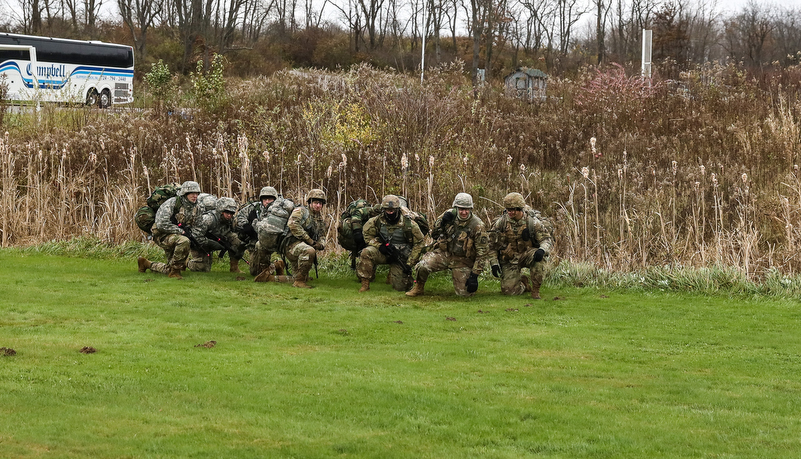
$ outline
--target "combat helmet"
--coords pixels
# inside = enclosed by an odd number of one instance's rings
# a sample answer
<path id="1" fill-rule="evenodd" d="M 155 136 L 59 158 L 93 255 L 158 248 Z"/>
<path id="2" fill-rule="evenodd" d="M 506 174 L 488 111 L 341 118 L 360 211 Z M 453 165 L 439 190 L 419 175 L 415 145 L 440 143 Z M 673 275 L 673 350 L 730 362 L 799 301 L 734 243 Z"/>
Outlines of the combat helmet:
<path id="1" fill-rule="evenodd" d="M 274 187 L 268 186 L 264 186 L 261 190 L 259 194 L 259 198 L 260 200 L 265 198 L 266 197 L 271 197 L 275 200 L 278 196 L 278 192 Z"/>
<path id="2" fill-rule="evenodd" d="M 386 195 L 383 199 L 381 205 L 381 209 L 399 209 L 401 206 L 401 202 L 398 196 L 394 195 Z"/>
<path id="3" fill-rule="evenodd" d="M 470 209 L 474 208 L 472 196 L 467 193 L 458 193 L 455 198 L 452 205 L 454 207 Z"/>
<path id="4" fill-rule="evenodd" d="M 200 186 L 197 182 L 193 181 L 186 181 L 181 184 L 179 195 L 184 196 L 190 193 L 198 193 L 198 194 L 202 192 Z"/>
<path id="5" fill-rule="evenodd" d="M 312 189 L 307 193 L 306 198 L 306 203 L 309 204 L 311 203 L 311 200 L 321 200 L 324 205 L 327 201 L 325 193 L 320 189 Z"/>
<path id="6" fill-rule="evenodd" d="M 222 197 L 217 200 L 216 205 L 216 210 L 220 212 L 226 212 L 235 213 L 238 209 L 236 202 L 234 199 L 227 197 Z"/>
<path id="7" fill-rule="evenodd" d="M 508 209 L 515 208 L 525 208 L 526 206 L 525 200 L 521 193 L 516 192 L 512 192 L 503 197 L 503 202 L 504 208 Z"/>

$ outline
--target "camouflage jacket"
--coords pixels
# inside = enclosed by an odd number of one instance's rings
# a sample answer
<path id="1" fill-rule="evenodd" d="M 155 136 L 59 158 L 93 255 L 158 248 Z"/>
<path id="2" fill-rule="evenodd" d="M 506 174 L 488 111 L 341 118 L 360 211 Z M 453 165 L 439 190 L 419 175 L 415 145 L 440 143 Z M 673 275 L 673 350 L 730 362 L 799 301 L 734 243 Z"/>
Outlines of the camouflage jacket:
<path id="1" fill-rule="evenodd" d="M 161 238 L 169 234 L 182 234 L 187 227 L 192 230 L 191 234 L 196 237 L 200 234 L 196 231 L 201 222 L 201 210 L 197 204 L 191 202 L 183 196 L 179 196 L 168 199 L 160 206 L 156 214 L 155 222 L 153 226 L 153 238 Z"/>
<path id="2" fill-rule="evenodd" d="M 223 218 L 220 211 L 215 210 L 206 213 L 202 215 L 202 219 L 197 232 L 202 234 L 202 236 L 197 238 L 199 243 L 204 244 L 208 241 L 209 238 L 218 238 L 224 240 L 229 240 L 232 234 L 233 226 L 233 221 Z"/>
<path id="3" fill-rule="evenodd" d="M 325 235 L 327 234 L 328 226 L 321 213 L 317 213 L 311 212 L 307 206 L 299 206 L 293 210 L 287 222 L 290 233 L 285 244 L 289 245 L 297 241 L 302 241 L 309 245 L 313 245 L 316 241 L 325 244 Z"/>
<path id="4" fill-rule="evenodd" d="M 491 232 L 492 248 L 490 259 L 490 264 L 498 264 L 500 258 L 504 261 L 516 263 L 520 255 L 532 248 L 541 248 L 547 256 L 553 248 L 553 241 L 550 234 L 541 221 L 526 212 L 520 220 L 514 220 L 505 213 L 494 221 Z M 529 228 L 529 236 L 527 241 L 523 240 L 523 232 Z"/>
<path id="5" fill-rule="evenodd" d="M 260 201 L 253 201 L 246 204 L 240 209 L 237 212 L 235 216 L 235 231 L 242 231 L 245 225 L 252 222 L 251 214 L 257 206 L 261 205 Z"/>
<path id="6" fill-rule="evenodd" d="M 378 247 L 382 244 L 382 240 L 387 241 L 398 248 L 407 258 L 407 264 L 413 265 L 419 260 L 424 242 L 424 236 L 421 231 L 418 224 L 410 218 L 402 214 L 397 222 L 394 224 L 389 223 L 385 218 L 382 211 L 382 215 L 371 218 L 365 223 L 363 231 L 365 241 L 369 246 Z"/>
<path id="7" fill-rule="evenodd" d="M 489 255 L 489 239 L 482 220 L 471 212 L 470 217 L 463 221 L 459 220 L 458 213 L 455 208 L 447 211 L 438 217 L 431 232 L 434 241 L 433 245 L 436 249 L 454 256 L 467 258 L 475 262 L 472 269 L 474 273 L 480 274 Z M 451 222 L 443 225 L 442 219 L 445 214 L 451 212 L 455 214 Z"/>

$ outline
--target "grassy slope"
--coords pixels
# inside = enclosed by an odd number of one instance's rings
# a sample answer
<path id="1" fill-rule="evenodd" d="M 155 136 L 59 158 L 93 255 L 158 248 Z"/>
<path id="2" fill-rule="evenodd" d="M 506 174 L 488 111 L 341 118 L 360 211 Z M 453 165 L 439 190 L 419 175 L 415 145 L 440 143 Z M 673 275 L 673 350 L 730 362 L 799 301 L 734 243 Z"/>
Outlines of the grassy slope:
<path id="1" fill-rule="evenodd" d="M 17 356 L 0 358 L 0 457 L 524 457 L 790 457 L 801 448 L 800 347 L 798 300 L 738 299 L 671 294 L 636 294 L 585 289 L 545 289 L 547 301 L 500 297 L 496 282 L 483 282 L 478 296 L 467 300 L 455 299 L 444 275 L 429 284 L 432 295 L 412 300 L 377 282 L 370 293 L 359 295 L 354 280 L 321 278 L 316 289 L 304 291 L 283 285 L 237 281 L 218 264 L 212 274 L 188 274 L 182 282 L 159 274 L 137 274 L 134 261 L 65 258 L 0 251 L 0 345 L 16 349 Z M 80 354 L 82 346 L 95 346 L 97 354 Z M 217 341 L 215 348 L 194 347 L 211 339 Z"/>

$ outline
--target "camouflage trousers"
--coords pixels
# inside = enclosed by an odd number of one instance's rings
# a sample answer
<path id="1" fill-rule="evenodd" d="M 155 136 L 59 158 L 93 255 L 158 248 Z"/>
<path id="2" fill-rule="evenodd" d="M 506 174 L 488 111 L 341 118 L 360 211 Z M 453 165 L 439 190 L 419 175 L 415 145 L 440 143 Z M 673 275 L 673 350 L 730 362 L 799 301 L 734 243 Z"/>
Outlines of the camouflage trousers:
<path id="1" fill-rule="evenodd" d="M 416 266 L 417 272 L 417 281 L 425 283 L 431 273 L 450 269 L 452 273 L 452 278 L 454 289 L 457 295 L 462 296 L 471 296 L 474 294 L 467 292 L 465 283 L 471 274 L 474 261 L 468 258 L 455 256 L 437 249 L 424 255 L 421 260 Z"/>
<path id="2" fill-rule="evenodd" d="M 372 282 L 375 278 L 376 267 L 379 265 L 390 265 L 389 278 L 392 288 L 398 291 L 408 291 L 411 287 L 413 283 L 412 276 L 404 273 L 401 265 L 397 263 L 392 263 L 376 248 L 372 246 L 368 246 L 362 250 L 357 262 L 356 272 L 360 279 L 368 279 Z"/>
<path id="3" fill-rule="evenodd" d="M 284 250 L 284 255 L 291 266 L 292 274 L 296 280 L 309 280 L 309 273 L 312 268 L 317 256 L 316 251 L 313 247 L 301 241 L 296 241 L 286 246 Z"/>
<path id="4" fill-rule="evenodd" d="M 210 272 L 212 265 L 214 256 L 214 252 L 207 253 L 191 248 L 190 251 L 190 257 L 188 263 L 188 270 L 196 272 Z M 235 234 L 230 234 L 226 239 L 226 243 L 233 249 L 233 253 L 227 253 L 231 260 L 240 260 L 244 253 L 244 245 Z"/>
<path id="5" fill-rule="evenodd" d="M 249 271 L 251 275 L 256 276 L 266 269 L 270 266 L 272 257 L 274 252 L 269 250 L 263 249 L 260 243 L 256 243 L 251 258 Z"/>
<path id="6" fill-rule="evenodd" d="M 505 295 L 519 295 L 525 292 L 525 285 L 522 280 L 522 275 L 521 270 L 524 268 L 529 268 L 532 282 L 536 285 L 541 285 L 544 275 L 544 270 L 545 260 L 536 263 L 533 258 L 537 248 L 532 248 L 517 256 L 513 260 L 501 259 L 500 264 L 503 272 L 501 278 L 501 292 Z"/>
<path id="7" fill-rule="evenodd" d="M 177 234 L 168 234 L 154 238 L 154 242 L 166 252 L 167 263 L 153 263 L 151 266 L 151 271 L 168 274 L 171 268 L 175 268 L 179 270 L 183 270 L 187 268 L 187 263 L 190 253 L 190 240 L 184 236 Z"/>
<path id="8" fill-rule="evenodd" d="M 202 252 L 191 248 L 190 253 L 190 257 L 188 263 L 188 270 L 195 272 L 209 272 L 212 266 L 214 254 Z"/>

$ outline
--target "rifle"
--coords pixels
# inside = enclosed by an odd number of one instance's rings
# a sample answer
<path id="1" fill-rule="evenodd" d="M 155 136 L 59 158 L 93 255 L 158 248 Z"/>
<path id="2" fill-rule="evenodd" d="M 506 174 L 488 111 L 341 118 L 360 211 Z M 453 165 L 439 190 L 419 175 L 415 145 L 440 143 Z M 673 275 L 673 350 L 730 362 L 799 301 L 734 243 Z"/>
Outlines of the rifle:
<path id="1" fill-rule="evenodd" d="M 225 240 L 210 233 L 207 233 L 206 236 L 207 237 L 214 240 L 220 244 L 223 248 L 219 254 L 219 258 L 223 258 L 226 253 L 230 255 L 237 253 L 230 244 Z M 250 265 L 249 261 L 243 257 L 241 258 L 246 264 Z"/>
<path id="2" fill-rule="evenodd" d="M 387 238 L 380 232 L 382 231 L 377 231 L 377 236 L 382 245 L 389 250 L 389 255 L 386 255 L 389 261 L 398 264 L 402 267 L 404 274 L 408 275 L 412 275 L 412 268 L 408 266 L 408 257 L 404 256 L 402 252 L 395 246 L 391 244 Z"/>
<path id="3" fill-rule="evenodd" d="M 211 254 L 203 249 L 201 245 L 191 233 L 191 228 L 187 227 L 183 227 L 183 223 L 178 223 L 177 226 L 183 231 L 182 235 L 188 238 L 190 242 L 190 246 L 196 250 L 206 254 L 206 257 L 211 256 Z"/>

